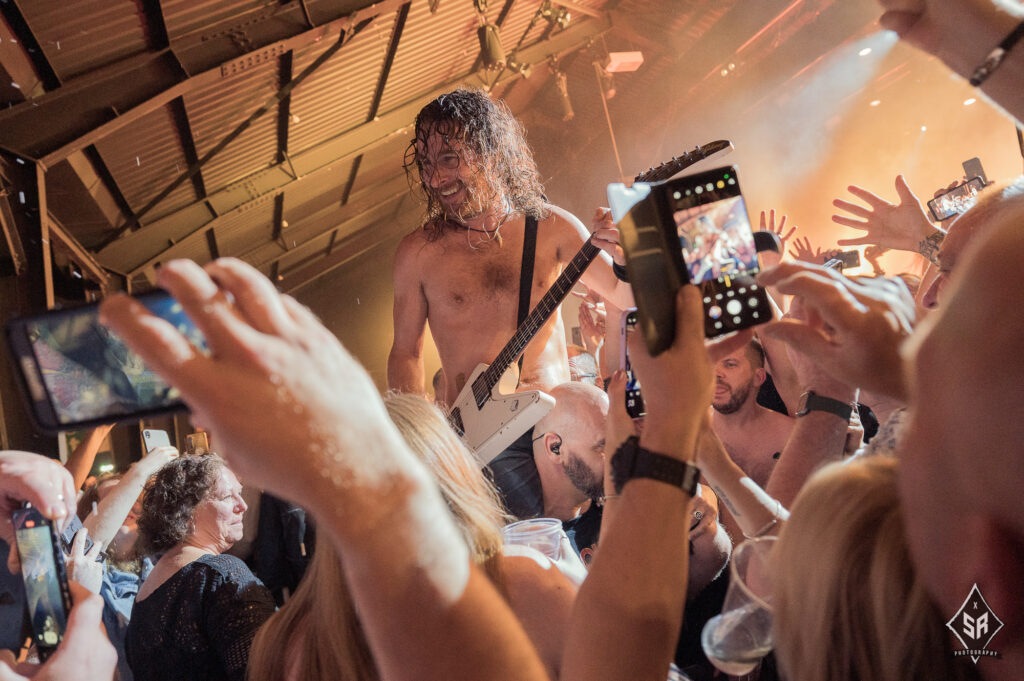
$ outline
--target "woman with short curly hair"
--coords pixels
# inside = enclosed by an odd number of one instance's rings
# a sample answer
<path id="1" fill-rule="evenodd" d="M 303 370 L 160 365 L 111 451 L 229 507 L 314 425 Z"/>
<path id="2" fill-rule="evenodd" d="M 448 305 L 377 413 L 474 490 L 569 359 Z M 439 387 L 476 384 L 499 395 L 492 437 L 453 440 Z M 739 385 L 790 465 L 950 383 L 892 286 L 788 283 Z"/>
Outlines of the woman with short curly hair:
<path id="1" fill-rule="evenodd" d="M 181 457 L 163 467 L 146 490 L 139 525 L 139 540 L 144 551 L 162 555 L 137 596 L 128 630 L 127 656 L 136 680 L 244 679 L 252 639 L 257 629 L 274 612 L 274 602 L 268 590 L 240 559 L 223 553 L 242 537 L 242 517 L 247 507 L 241 496 L 241 485 L 217 454 Z"/>

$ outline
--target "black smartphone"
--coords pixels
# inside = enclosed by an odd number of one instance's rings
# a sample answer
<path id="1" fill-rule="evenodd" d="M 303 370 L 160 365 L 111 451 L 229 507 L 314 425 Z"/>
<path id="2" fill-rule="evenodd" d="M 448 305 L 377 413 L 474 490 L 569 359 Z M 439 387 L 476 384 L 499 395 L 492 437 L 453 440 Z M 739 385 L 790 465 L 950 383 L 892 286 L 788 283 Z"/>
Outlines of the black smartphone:
<path id="1" fill-rule="evenodd" d="M 977 177 L 979 177 L 982 181 L 984 187 L 988 184 L 988 180 L 979 157 L 972 158 L 962 162 L 962 167 L 964 171 L 964 177 L 970 179 Z"/>
<path id="2" fill-rule="evenodd" d="M 80 429 L 121 420 L 132 420 L 184 408 L 177 390 L 169 386 L 142 362 L 121 340 L 98 321 L 98 302 L 73 308 L 55 310 L 11 320 L 6 327 L 6 336 L 23 392 L 27 399 L 32 417 L 41 430 L 52 432 Z M 206 348 L 204 339 L 178 303 L 163 290 L 139 295 L 138 300 L 155 314 L 169 321 L 200 349 Z"/>
<path id="3" fill-rule="evenodd" d="M 636 328 L 638 317 L 636 308 L 631 308 L 623 312 L 622 319 L 620 345 L 620 365 L 626 373 L 626 379 L 625 404 L 627 412 L 632 418 L 638 418 L 644 416 L 646 412 L 640 384 L 632 371 L 628 349 L 628 335 Z"/>
<path id="4" fill-rule="evenodd" d="M 940 195 L 928 201 L 929 210 L 936 221 L 945 221 L 966 211 L 973 203 L 977 195 L 985 186 L 985 181 L 980 177 L 976 176 Z"/>
<path id="5" fill-rule="evenodd" d="M 725 166 L 655 184 L 636 183 L 630 189 L 619 185 L 609 185 L 609 201 L 618 220 L 622 242 L 627 258 L 627 270 L 639 313 L 639 322 L 650 352 L 656 355 L 671 345 L 675 335 L 675 295 L 681 285 L 691 283 L 701 288 L 705 312 L 704 329 L 706 337 L 712 337 L 770 321 L 772 314 L 766 291 L 755 282 L 759 267 L 754 235 L 740 187 L 735 166 Z"/>
<path id="6" fill-rule="evenodd" d="M 46 660 L 58 646 L 65 632 L 71 603 L 64 560 L 60 547 L 58 535 L 51 521 L 26 502 L 22 508 L 14 511 L 11 517 L 15 532 L 15 541 L 21 565 L 21 572 L 25 588 L 26 600 L 33 638 L 41 660 Z"/>

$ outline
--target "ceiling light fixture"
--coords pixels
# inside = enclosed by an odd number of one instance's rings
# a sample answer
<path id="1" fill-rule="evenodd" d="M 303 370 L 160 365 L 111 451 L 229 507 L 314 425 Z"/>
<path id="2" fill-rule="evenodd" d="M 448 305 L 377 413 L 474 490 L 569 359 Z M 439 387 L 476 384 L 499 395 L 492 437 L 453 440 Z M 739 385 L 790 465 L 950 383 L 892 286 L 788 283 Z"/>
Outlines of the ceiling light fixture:
<path id="1" fill-rule="evenodd" d="M 501 44 L 499 31 L 498 27 L 494 24 L 487 22 L 481 14 L 481 18 L 484 22 L 478 28 L 478 37 L 480 45 L 480 58 L 485 68 L 489 70 L 504 68 L 505 63 L 505 54 Z"/>
<path id="2" fill-rule="evenodd" d="M 632 51 L 628 52 L 610 52 L 603 66 L 605 71 L 609 73 L 619 73 L 636 71 L 644 62 L 644 57 L 642 51 Z"/>
<path id="3" fill-rule="evenodd" d="M 487 0 L 473 0 L 478 13 L 479 25 L 477 33 L 480 46 L 480 54 L 479 58 L 486 70 L 499 70 L 505 68 L 506 57 L 501 43 L 499 30 L 498 26 L 488 21 L 486 16 Z"/>
<path id="4" fill-rule="evenodd" d="M 526 79 L 530 78 L 532 67 L 530 64 L 516 62 L 513 55 L 508 58 L 506 66 L 512 72 L 521 76 L 522 78 Z"/>
<path id="5" fill-rule="evenodd" d="M 571 21 L 571 14 L 567 8 L 559 5 L 557 6 L 549 0 L 544 0 L 539 10 L 540 16 L 544 18 L 552 28 L 557 27 L 561 29 L 565 29 Z"/>

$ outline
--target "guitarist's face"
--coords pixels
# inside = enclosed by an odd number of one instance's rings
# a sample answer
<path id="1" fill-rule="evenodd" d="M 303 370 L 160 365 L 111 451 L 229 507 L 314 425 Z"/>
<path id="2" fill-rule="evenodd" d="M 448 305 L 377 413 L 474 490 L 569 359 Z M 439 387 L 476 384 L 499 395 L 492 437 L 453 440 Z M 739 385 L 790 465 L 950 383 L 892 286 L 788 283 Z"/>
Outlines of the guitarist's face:
<path id="1" fill-rule="evenodd" d="M 425 188 L 442 208 L 447 217 L 463 222 L 485 213 L 490 206 L 487 199 L 492 193 L 489 188 L 483 161 L 458 141 L 435 132 L 428 136 L 425 146 L 417 142 L 417 158 L 421 180 Z"/>

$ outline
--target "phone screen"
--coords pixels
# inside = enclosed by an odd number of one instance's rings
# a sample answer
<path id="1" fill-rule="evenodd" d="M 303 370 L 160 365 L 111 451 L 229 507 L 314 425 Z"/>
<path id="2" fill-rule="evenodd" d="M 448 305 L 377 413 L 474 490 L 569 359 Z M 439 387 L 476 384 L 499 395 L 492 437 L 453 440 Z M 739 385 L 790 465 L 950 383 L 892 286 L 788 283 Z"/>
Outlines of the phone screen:
<path id="1" fill-rule="evenodd" d="M 705 311 L 705 334 L 710 337 L 769 321 L 771 314 L 766 293 L 755 281 L 759 266 L 753 232 L 734 168 L 725 167 L 671 181 L 666 188 L 683 260 L 690 282 L 702 288 Z"/>
<path id="2" fill-rule="evenodd" d="M 943 221 L 956 216 L 964 212 L 974 204 L 978 193 L 984 188 L 984 181 L 979 177 L 975 177 L 957 186 L 945 193 L 928 201 L 929 208 L 936 221 Z"/>
<path id="3" fill-rule="evenodd" d="M 15 537 L 21 564 L 21 572 L 25 586 L 27 607 L 34 637 L 42 659 L 46 658 L 60 642 L 66 628 L 67 614 L 70 609 L 70 598 L 62 555 L 58 546 L 58 538 L 50 521 L 32 507 L 13 511 L 12 518 L 15 528 Z"/>
<path id="4" fill-rule="evenodd" d="M 182 407 L 177 390 L 169 386 L 144 364 L 121 340 L 98 321 L 98 304 L 92 304 L 70 309 L 50 311 L 34 316 L 12 320 L 7 327 L 9 344 L 17 357 L 22 377 L 37 423 L 45 430 L 67 430 L 77 427 L 156 413 Z M 204 340 L 178 303 L 164 291 L 139 296 L 139 301 L 157 315 L 169 321 L 200 349 L 206 348 Z"/>
<path id="5" fill-rule="evenodd" d="M 626 380 L 625 401 L 627 413 L 633 418 L 638 418 L 644 416 L 646 412 L 640 384 L 632 371 L 627 345 L 628 334 L 635 329 L 637 322 L 637 313 L 635 308 L 626 312 L 624 316 L 624 331 L 621 345 L 622 349 L 622 367 L 626 374 Z"/>

